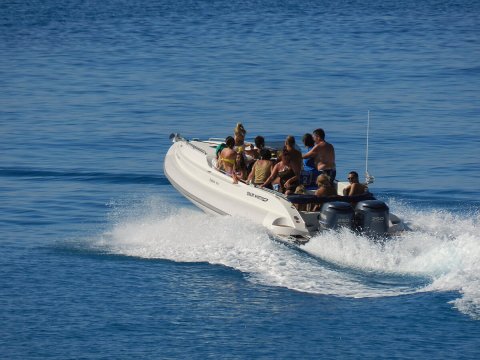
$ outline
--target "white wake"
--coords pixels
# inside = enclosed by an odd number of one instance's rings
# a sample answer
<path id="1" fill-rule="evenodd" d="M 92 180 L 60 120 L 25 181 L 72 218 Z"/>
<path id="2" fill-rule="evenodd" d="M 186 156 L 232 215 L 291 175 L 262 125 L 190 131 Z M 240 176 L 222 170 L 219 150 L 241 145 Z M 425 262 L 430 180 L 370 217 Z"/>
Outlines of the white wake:
<path id="1" fill-rule="evenodd" d="M 403 205 L 393 205 L 393 211 L 409 221 L 414 230 L 384 244 L 378 244 L 349 231 L 324 233 L 315 237 L 304 248 L 304 253 L 272 240 L 264 228 L 240 218 L 209 216 L 191 208 L 175 209 L 159 198 L 151 198 L 130 205 L 113 206 L 111 230 L 95 240 L 95 245 L 111 253 L 150 259 L 166 259 L 179 262 L 205 262 L 227 266 L 243 272 L 248 280 L 270 286 L 280 286 L 303 292 L 348 297 L 370 297 L 393 296 L 428 291 L 457 291 L 462 295 L 452 302 L 455 307 L 475 318 L 480 318 L 480 279 L 479 212 L 457 215 L 441 211 L 431 212 L 415 211 Z"/>

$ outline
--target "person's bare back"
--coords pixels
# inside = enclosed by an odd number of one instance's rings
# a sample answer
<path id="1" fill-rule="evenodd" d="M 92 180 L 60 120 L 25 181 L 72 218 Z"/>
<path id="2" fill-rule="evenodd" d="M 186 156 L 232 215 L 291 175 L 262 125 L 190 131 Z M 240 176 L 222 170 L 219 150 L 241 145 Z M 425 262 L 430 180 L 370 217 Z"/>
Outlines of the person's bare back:
<path id="1" fill-rule="evenodd" d="M 225 142 L 227 147 L 223 149 L 220 153 L 218 163 L 220 169 L 224 170 L 227 174 L 231 175 L 234 183 L 237 183 L 236 170 L 236 160 L 237 152 L 232 149 L 235 143 L 233 137 L 227 137 Z"/>

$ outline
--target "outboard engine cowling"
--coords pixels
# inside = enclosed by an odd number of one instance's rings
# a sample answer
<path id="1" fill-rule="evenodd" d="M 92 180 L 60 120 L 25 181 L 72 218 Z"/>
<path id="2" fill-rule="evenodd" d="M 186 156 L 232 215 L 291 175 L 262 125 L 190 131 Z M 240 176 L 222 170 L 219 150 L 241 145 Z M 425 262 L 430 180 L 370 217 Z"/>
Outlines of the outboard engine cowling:
<path id="1" fill-rule="evenodd" d="M 357 203 L 355 210 L 355 223 L 358 230 L 361 231 L 367 235 L 375 237 L 381 237 L 388 233 L 389 219 L 389 208 L 384 202 L 377 200 L 365 200 Z"/>
<path id="2" fill-rule="evenodd" d="M 352 207 L 349 203 L 343 202 L 335 201 L 333 202 L 324 203 L 321 208 L 320 215 L 319 224 L 321 229 L 337 229 L 340 227 L 345 227 L 353 230 L 354 222 L 354 212 Z"/>

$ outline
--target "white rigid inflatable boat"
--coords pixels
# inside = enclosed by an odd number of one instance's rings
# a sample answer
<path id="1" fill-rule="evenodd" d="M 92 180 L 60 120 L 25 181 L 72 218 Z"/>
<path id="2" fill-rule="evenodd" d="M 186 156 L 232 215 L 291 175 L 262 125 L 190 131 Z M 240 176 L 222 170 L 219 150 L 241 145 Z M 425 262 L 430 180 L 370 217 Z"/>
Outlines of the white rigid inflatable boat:
<path id="1" fill-rule="evenodd" d="M 397 216 L 390 214 L 386 204 L 376 199 L 370 193 L 354 197 L 341 196 L 326 198 L 320 198 L 313 195 L 292 195 L 288 196 L 276 191 L 251 185 L 244 182 L 233 183 L 232 177 L 217 169 L 215 149 L 222 141 L 218 139 L 211 139 L 202 141 L 197 139 L 187 140 L 176 134 L 171 134 L 173 144 L 165 155 L 164 172 L 171 184 L 184 196 L 205 212 L 218 215 L 227 215 L 244 217 L 267 228 L 273 236 L 283 241 L 298 244 L 305 244 L 314 234 L 326 229 L 336 229 L 341 226 L 360 231 L 377 238 L 397 233 L 407 228 Z M 321 211 L 299 211 L 294 204 L 321 203 Z M 337 191 L 340 195 L 343 189 L 348 183 L 336 182 Z M 356 204 L 355 208 L 351 207 L 352 202 Z"/>

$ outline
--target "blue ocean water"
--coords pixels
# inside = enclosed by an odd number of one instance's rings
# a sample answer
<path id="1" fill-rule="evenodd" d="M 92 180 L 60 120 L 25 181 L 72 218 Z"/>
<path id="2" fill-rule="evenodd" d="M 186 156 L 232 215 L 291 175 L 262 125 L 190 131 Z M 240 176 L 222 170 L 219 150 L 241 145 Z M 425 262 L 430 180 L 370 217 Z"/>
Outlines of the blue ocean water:
<path id="1" fill-rule="evenodd" d="M 480 118 L 480 2 L 472 1 L 427 0 L 423 1 L 254 1 L 148 0 L 30 1 L 10 0 L 0 3 L 0 240 L 0 352 L 5 359 L 134 358 L 273 358 L 449 358 L 475 359 L 480 356 L 480 240 L 479 236 Z M 415 230 L 382 246 L 347 232 L 320 235 L 302 251 L 274 242 L 263 229 L 240 218 L 213 218 L 202 213 L 175 191 L 163 174 L 163 159 L 170 144 L 168 134 L 178 132 L 187 137 L 223 137 L 231 133 L 237 121 L 243 122 L 251 138 L 261 133 L 269 140 L 281 140 L 290 133 L 299 140 L 302 134 L 322 126 L 336 149 L 339 178 L 353 169 L 365 171 L 367 112 L 370 116 L 368 169 L 377 179 L 371 189 Z"/>

